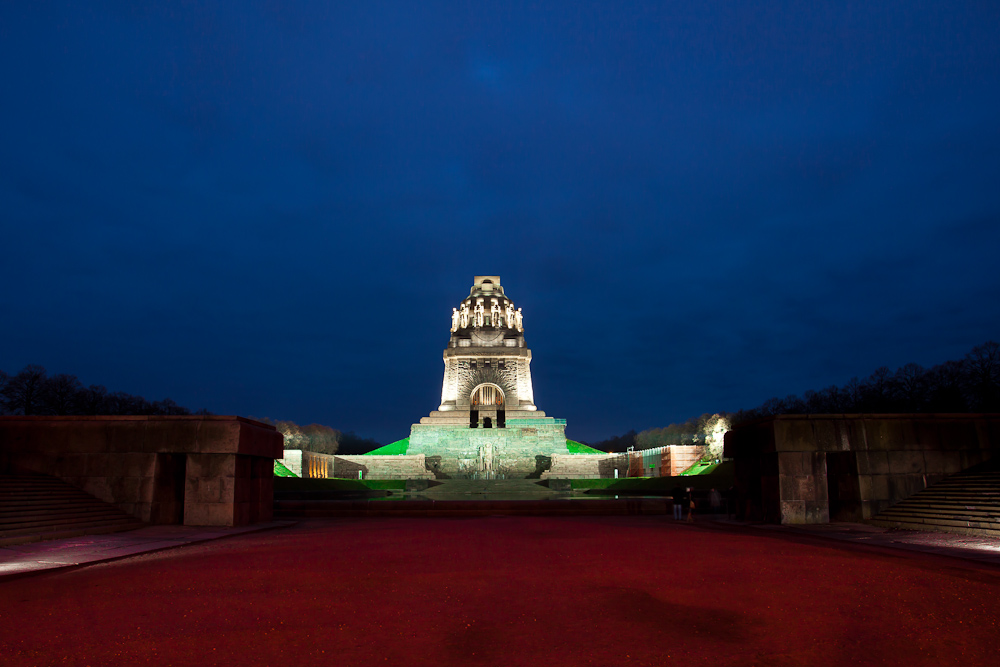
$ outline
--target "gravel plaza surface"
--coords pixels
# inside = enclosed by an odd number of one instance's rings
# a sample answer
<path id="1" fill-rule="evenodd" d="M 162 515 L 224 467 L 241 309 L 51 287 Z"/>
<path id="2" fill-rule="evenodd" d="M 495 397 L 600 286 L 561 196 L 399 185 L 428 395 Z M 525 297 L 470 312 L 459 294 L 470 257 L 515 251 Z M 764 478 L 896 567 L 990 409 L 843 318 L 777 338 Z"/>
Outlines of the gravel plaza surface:
<path id="1" fill-rule="evenodd" d="M 292 525 L 144 553 L 72 569 L 61 568 L 0 580 L 0 665 L 214 665 L 667 665 L 994 665 L 1000 648 L 1000 570 L 990 540 L 962 541 L 948 554 L 947 538 L 923 546 L 910 534 L 825 529 L 830 535 L 711 522 L 688 525 L 657 516 L 568 517 L 508 516 L 472 518 L 310 519 Z"/>

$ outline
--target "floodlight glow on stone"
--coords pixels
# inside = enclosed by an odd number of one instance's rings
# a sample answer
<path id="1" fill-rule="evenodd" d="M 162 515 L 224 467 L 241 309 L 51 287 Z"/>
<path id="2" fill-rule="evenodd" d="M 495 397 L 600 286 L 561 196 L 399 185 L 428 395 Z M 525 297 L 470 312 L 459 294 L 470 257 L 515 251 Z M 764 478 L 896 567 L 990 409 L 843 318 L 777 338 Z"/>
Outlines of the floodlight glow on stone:
<path id="1" fill-rule="evenodd" d="M 443 355 L 444 369 L 441 398 L 439 408 L 412 426 L 409 440 L 408 455 L 424 455 L 435 471 L 453 477 L 523 477 L 540 474 L 554 455 L 570 455 L 565 435 L 565 421 L 548 417 L 535 406 L 530 369 L 531 352 L 525 345 L 522 312 L 505 293 L 498 276 L 476 276 L 469 294 L 450 314 L 450 338 Z"/>

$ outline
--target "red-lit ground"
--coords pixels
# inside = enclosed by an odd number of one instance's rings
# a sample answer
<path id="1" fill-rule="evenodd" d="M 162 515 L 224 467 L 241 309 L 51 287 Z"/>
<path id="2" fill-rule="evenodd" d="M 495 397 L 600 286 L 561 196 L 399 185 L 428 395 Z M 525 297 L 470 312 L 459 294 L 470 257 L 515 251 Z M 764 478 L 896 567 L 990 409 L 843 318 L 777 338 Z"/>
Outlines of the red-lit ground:
<path id="1" fill-rule="evenodd" d="M 728 532 L 673 524 L 662 517 L 500 517 L 468 519 L 348 519 L 307 521 L 289 529 L 252 534 L 85 568 L 0 582 L 0 665 L 77 664 L 470 665 L 996 665 L 1000 648 L 1000 569 L 922 554 L 881 552 L 737 529 Z"/>

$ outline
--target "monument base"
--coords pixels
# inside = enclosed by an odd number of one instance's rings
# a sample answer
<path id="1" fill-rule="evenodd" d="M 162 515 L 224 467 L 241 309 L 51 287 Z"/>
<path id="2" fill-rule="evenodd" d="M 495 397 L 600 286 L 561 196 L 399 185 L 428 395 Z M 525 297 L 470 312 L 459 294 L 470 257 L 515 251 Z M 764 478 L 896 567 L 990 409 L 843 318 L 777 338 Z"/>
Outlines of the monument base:
<path id="1" fill-rule="evenodd" d="M 408 454 L 421 454 L 425 456 L 427 469 L 439 477 L 463 479 L 538 478 L 550 467 L 553 455 L 569 454 L 565 433 L 566 420 L 557 420 L 536 412 L 529 418 L 518 415 L 506 419 L 505 428 L 469 428 L 467 415 L 464 423 L 452 417 L 463 415 L 458 411 L 448 414 L 451 419 L 435 419 L 436 414 L 411 427 Z"/>

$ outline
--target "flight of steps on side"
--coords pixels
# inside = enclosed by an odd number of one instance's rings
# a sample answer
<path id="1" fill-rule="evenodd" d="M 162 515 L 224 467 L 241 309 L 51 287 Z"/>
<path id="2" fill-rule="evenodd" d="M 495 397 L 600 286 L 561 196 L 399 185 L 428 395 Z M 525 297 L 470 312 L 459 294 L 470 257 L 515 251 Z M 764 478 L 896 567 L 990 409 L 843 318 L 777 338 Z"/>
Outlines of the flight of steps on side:
<path id="1" fill-rule="evenodd" d="M 124 531 L 142 527 L 143 523 L 115 506 L 100 500 L 58 478 L 46 475 L 26 474 L 22 475 L 0 475 L 0 546 L 84 535 Z"/>
<path id="2" fill-rule="evenodd" d="M 1000 537 L 1000 471 L 995 465 L 986 470 L 982 467 L 951 476 L 898 503 L 870 520 L 872 524 L 883 527 L 945 532 L 971 535 Z"/>
<path id="3" fill-rule="evenodd" d="M 379 498 L 336 499 L 335 494 L 314 494 L 314 498 L 284 497 L 276 493 L 274 508 L 274 519 L 334 517 L 469 517 L 519 515 L 571 516 L 576 515 L 669 515 L 671 501 L 667 498 L 623 497 L 569 497 L 558 494 L 532 480 L 444 480 L 438 484 L 418 493 Z"/>
<path id="4" fill-rule="evenodd" d="M 536 480 L 524 479 L 502 479 L 484 480 L 462 479 L 449 479 L 422 492 L 423 496 L 434 499 L 477 499 L 485 497 L 507 499 L 538 499 L 554 497 L 556 493 L 550 489 L 539 484 Z"/>

